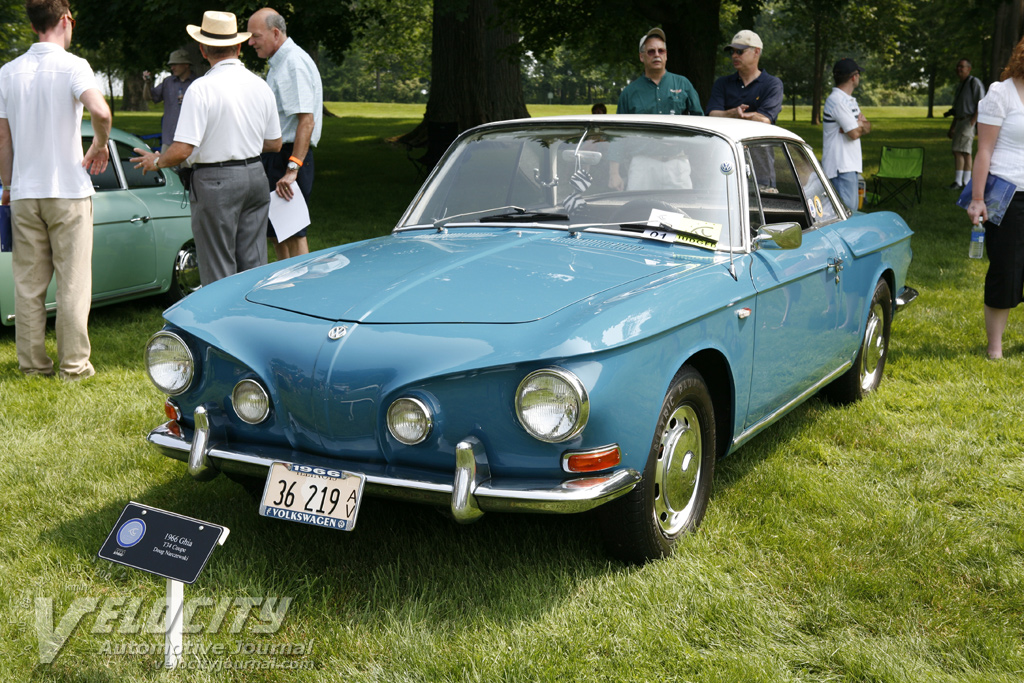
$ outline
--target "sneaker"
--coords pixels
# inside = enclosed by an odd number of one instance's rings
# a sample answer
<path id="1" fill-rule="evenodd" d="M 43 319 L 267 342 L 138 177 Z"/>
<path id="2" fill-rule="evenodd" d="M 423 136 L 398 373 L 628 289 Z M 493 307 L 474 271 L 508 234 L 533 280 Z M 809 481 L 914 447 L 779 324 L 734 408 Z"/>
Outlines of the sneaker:
<path id="1" fill-rule="evenodd" d="M 953 190 L 962 190 L 965 186 L 960 184 L 953 182 L 948 187 L 948 189 Z"/>

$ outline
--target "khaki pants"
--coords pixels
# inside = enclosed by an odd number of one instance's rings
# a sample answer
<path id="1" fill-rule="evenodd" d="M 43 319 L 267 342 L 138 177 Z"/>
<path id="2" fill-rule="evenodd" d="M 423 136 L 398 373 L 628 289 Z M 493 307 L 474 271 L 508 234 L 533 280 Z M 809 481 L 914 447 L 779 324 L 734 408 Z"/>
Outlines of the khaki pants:
<path id="1" fill-rule="evenodd" d="M 21 199 L 12 202 L 13 272 L 15 285 L 16 349 L 20 369 L 27 374 L 53 374 L 53 363 L 45 351 L 46 318 L 45 299 L 48 286 L 55 272 L 57 284 L 56 298 L 57 308 L 56 334 L 60 377 L 67 379 L 81 379 L 95 373 L 89 359 L 91 348 L 87 329 L 92 287 L 93 210 L 91 197 L 80 199 Z"/>

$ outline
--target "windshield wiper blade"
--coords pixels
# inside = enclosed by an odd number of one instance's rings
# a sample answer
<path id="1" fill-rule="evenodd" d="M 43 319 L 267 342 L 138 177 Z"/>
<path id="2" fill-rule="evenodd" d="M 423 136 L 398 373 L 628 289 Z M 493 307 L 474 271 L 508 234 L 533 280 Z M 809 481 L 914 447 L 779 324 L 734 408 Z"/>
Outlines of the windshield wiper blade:
<path id="1" fill-rule="evenodd" d="M 533 211 L 528 211 L 514 206 L 514 211 L 505 213 L 494 214 L 480 218 L 478 222 L 528 222 L 540 220 L 569 220 L 568 214 Z"/>

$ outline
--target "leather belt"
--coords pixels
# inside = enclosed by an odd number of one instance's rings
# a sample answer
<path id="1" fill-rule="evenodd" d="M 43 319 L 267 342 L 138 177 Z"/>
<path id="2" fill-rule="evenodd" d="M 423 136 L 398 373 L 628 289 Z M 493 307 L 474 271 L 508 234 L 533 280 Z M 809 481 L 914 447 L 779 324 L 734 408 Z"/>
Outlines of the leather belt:
<path id="1" fill-rule="evenodd" d="M 193 164 L 193 168 L 207 168 L 220 167 L 243 166 L 260 162 L 260 157 L 258 156 L 240 160 L 231 160 L 219 162 Z"/>

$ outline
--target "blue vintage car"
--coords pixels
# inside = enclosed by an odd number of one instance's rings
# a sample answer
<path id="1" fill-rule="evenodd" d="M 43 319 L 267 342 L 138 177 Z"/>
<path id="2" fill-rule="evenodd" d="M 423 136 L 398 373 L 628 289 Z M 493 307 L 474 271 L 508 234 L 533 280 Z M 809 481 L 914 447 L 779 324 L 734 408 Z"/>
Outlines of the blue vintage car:
<path id="1" fill-rule="evenodd" d="M 149 442 L 203 480 L 222 472 L 253 489 L 266 516 L 340 529 L 352 529 L 364 495 L 389 496 L 443 506 L 461 523 L 490 512 L 574 513 L 600 507 L 610 553 L 635 563 L 667 555 L 683 535 L 699 526 L 708 504 L 716 462 L 820 390 L 842 404 L 876 390 L 885 367 L 893 314 L 917 295 L 906 284 L 912 230 L 895 213 L 850 214 L 824 176 L 809 146 L 780 127 L 734 120 L 681 117 L 587 116 L 500 122 L 466 132 L 448 151 L 391 234 L 245 272 L 203 288 L 166 311 L 166 326 L 147 343 L 146 362 L 151 380 L 167 395 L 168 422 L 150 432 Z"/>

